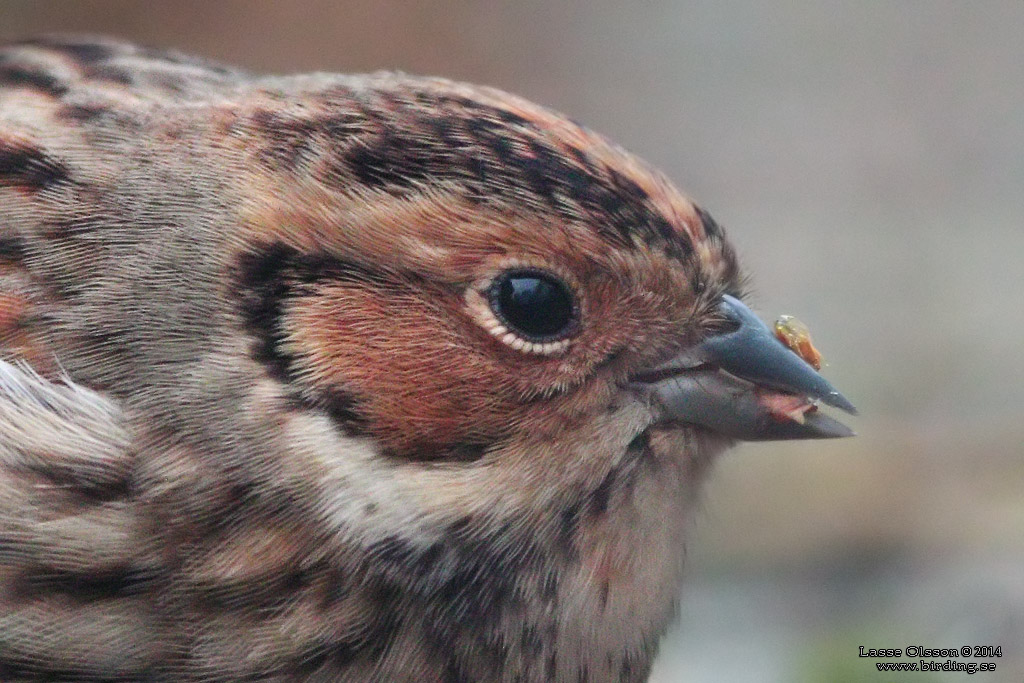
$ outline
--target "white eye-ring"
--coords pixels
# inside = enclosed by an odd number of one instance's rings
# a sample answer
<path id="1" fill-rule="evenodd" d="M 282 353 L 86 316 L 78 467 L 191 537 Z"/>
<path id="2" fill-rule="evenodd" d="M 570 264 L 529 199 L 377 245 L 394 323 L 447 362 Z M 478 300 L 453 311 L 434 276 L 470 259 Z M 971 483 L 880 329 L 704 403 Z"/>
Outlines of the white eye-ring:
<path id="1" fill-rule="evenodd" d="M 566 278 L 548 269 L 509 261 L 497 275 L 476 283 L 467 289 L 466 300 L 471 314 L 486 331 L 513 349 L 527 353 L 542 355 L 554 355 L 564 352 L 569 346 L 571 336 L 579 329 L 580 311 L 578 300 Z"/>

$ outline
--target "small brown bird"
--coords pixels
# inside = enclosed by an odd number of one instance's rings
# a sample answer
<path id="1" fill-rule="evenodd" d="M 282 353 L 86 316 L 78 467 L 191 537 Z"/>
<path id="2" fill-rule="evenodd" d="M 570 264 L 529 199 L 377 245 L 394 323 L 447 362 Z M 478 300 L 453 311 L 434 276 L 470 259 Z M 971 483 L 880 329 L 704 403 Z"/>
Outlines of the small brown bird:
<path id="1" fill-rule="evenodd" d="M 49 39 L 0 49 L 0 359 L 0 509 L 0 679 L 11 681 L 643 681 L 675 609 L 685 532 L 694 495 L 712 458 L 736 439 L 818 438 L 850 433 L 815 408 L 817 400 L 852 412 L 852 406 L 741 303 L 743 274 L 720 226 L 659 174 L 590 131 L 550 111 L 496 90 L 403 75 L 263 77 L 184 56 L 101 40 Z"/>

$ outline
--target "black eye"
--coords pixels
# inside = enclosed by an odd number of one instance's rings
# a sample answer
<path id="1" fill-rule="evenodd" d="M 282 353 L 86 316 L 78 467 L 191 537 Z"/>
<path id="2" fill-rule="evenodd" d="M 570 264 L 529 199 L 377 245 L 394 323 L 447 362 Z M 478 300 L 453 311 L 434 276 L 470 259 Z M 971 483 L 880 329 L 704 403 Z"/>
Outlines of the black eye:
<path id="1" fill-rule="evenodd" d="M 511 330 L 531 342 L 545 342 L 563 338 L 571 332 L 576 322 L 577 312 L 574 298 L 567 285 L 556 277 L 542 271 L 517 269 L 501 274 L 491 286 L 489 295 L 491 307 L 500 320 Z"/>

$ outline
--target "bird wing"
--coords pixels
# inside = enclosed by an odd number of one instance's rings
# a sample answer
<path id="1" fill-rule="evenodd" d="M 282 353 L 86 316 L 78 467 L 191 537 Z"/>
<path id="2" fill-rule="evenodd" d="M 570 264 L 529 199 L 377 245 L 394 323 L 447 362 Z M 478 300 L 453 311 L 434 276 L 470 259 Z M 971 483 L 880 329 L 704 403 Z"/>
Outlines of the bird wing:
<path id="1" fill-rule="evenodd" d="M 140 575 L 129 496 L 133 456 L 121 408 L 99 393 L 66 381 L 49 381 L 24 365 L 0 361 L 0 679 L 7 681 L 57 675 L 93 676 L 110 680 L 133 680 L 145 666 L 146 626 L 138 587 Z"/>

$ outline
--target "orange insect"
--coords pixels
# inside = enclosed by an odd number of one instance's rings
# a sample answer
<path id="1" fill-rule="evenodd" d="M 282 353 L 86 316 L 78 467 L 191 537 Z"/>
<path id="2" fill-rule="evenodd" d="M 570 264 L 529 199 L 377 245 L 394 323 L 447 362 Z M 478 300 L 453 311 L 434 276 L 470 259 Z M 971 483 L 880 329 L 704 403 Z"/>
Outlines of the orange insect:
<path id="1" fill-rule="evenodd" d="M 817 370 L 820 370 L 822 363 L 822 355 L 813 345 L 808 327 L 794 316 L 782 315 L 774 322 L 774 332 L 779 340 Z"/>

